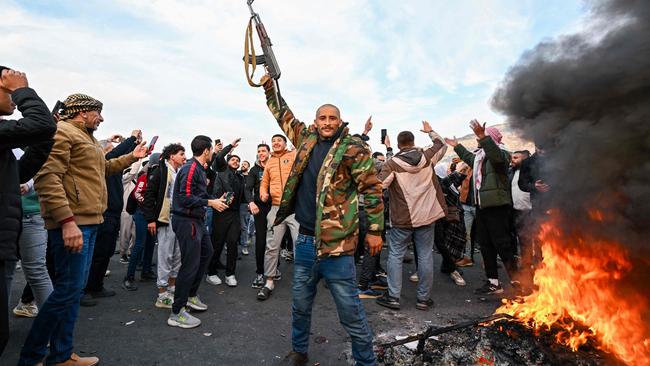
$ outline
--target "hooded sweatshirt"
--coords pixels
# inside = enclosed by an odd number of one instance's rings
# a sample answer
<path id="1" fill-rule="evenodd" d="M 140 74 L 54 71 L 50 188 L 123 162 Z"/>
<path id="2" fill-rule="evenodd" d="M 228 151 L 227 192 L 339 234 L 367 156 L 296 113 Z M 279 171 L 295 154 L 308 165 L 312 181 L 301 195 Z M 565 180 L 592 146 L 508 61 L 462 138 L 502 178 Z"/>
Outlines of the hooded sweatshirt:
<path id="1" fill-rule="evenodd" d="M 413 147 L 402 150 L 386 162 L 382 168 L 379 178 L 382 182 L 383 188 L 388 189 L 389 200 L 391 203 L 390 218 L 392 227 L 410 229 L 428 225 L 445 216 L 440 197 L 444 197 L 436 188 L 435 173 L 432 167 L 445 155 L 446 147 L 440 136 L 432 132 L 430 136 L 434 144 L 430 148 L 424 149 Z"/>

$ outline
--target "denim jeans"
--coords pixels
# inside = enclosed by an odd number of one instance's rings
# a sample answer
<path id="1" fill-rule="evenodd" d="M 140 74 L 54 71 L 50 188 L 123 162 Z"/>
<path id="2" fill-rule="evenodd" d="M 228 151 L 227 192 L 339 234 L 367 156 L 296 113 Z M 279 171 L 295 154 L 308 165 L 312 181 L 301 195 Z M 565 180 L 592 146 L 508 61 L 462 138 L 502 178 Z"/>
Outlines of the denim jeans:
<path id="1" fill-rule="evenodd" d="M 70 358 L 73 348 L 73 333 L 79 310 L 79 305 L 82 292 L 85 287 L 92 258 L 98 225 L 84 225 L 79 227 L 83 236 L 83 246 L 80 253 L 72 253 L 65 248 L 61 229 L 48 230 L 50 242 L 48 249 L 53 254 L 56 276 L 54 283 L 54 290 L 39 310 L 21 352 L 19 366 L 31 366 L 41 362 L 46 355 L 48 342 L 50 343 L 50 351 L 47 360 L 47 364 L 62 363 Z"/>
<path id="2" fill-rule="evenodd" d="M 255 231 L 255 227 L 253 221 L 253 217 L 249 210 L 248 204 L 240 204 L 240 223 L 241 227 L 240 242 L 240 248 L 247 248 L 252 241 L 254 237 Z"/>
<path id="3" fill-rule="evenodd" d="M 151 267 L 152 253 L 148 253 L 144 249 L 148 246 L 153 246 L 154 237 L 148 232 L 147 223 L 142 211 L 138 209 L 133 216 L 136 232 L 136 238 L 132 249 L 126 276 L 128 278 L 134 278 L 137 266 L 142 260 L 142 273 L 151 272 Z"/>
<path id="4" fill-rule="evenodd" d="M 52 282 L 47 271 L 46 262 L 47 238 L 47 232 L 44 228 L 44 222 L 39 213 L 32 215 L 25 215 L 22 220 L 23 228 L 19 241 L 22 266 L 25 277 L 32 290 L 36 303 L 39 308 L 43 305 L 50 294 L 53 290 Z"/>
<path id="5" fill-rule="evenodd" d="M 211 207 L 207 207 L 206 210 L 206 216 L 205 223 L 207 231 L 209 235 L 212 235 L 213 225 L 213 216 L 214 212 L 212 208 Z"/>
<path id="6" fill-rule="evenodd" d="M 390 296 L 398 298 L 400 297 L 402 286 L 403 258 L 412 239 L 418 254 L 418 264 L 417 271 L 419 279 L 417 291 L 417 300 L 426 300 L 430 298 L 430 293 L 433 282 L 433 256 L 432 252 L 434 241 L 434 223 L 426 226 L 411 229 L 397 228 L 391 228 L 389 236 L 389 254 L 387 262 L 388 284 L 388 292 Z"/>
<path id="7" fill-rule="evenodd" d="M 300 234 L 294 246 L 294 266 L 292 291 L 293 295 L 292 316 L 292 341 L 293 351 L 307 354 L 308 348 L 313 304 L 317 289 L 317 285 L 321 278 L 325 279 L 336 305 L 340 322 L 352 339 L 352 353 L 357 365 L 375 365 L 376 362 L 372 344 L 373 336 L 368 324 L 364 309 L 359 299 L 356 284 L 355 264 L 353 256 L 345 256 L 326 258 L 317 258 L 314 237 Z"/>

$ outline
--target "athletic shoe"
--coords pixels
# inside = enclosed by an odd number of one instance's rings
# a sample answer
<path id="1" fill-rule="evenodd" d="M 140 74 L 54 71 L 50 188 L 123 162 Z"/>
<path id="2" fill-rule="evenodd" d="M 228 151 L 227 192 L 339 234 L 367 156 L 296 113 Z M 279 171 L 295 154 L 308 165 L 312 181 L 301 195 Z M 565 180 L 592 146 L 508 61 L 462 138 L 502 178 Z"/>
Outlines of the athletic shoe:
<path id="1" fill-rule="evenodd" d="M 391 296 L 386 292 L 384 295 L 376 299 L 376 303 L 380 305 L 391 309 L 398 310 L 400 309 L 400 306 L 399 299 L 396 298 Z"/>
<path id="2" fill-rule="evenodd" d="M 105 273 L 105 276 L 103 277 L 109 277 L 111 273 L 111 271 L 107 269 Z"/>
<path id="3" fill-rule="evenodd" d="M 282 275 L 279 269 L 276 269 L 275 275 L 273 277 L 274 281 L 280 281 L 282 279 Z"/>
<path id="4" fill-rule="evenodd" d="M 287 251 L 285 258 L 286 261 L 290 262 L 294 260 L 294 255 L 292 251 Z"/>
<path id="5" fill-rule="evenodd" d="M 122 288 L 128 291 L 136 291 L 138 288 L 136 284 L 135 283 L 135 279 L 133 278 L 125 278 L 122 283 Z"/>
<path id="6" fill-rule="evenodd" d="M 37 316 L 38 314 L 38 309 L 35 303 L 33 302 L 25 304 L 26 303 L 19 302 L 13 310 L 13 312 L 16 316 L 21 317 L 33 318 Z"/>
<path id="7" fill-rule="evenodd" d="M 419 282 L 419 278 L 417 273 L 413 273 L 409 278 L 409 281 L 412 282 L 416 283 Z"/>
<path id="8" fill-rule="evenodd" d="M 225 277 L 225 281 L 226 285 L 230 287 L 236 287 L 237 285 L 237 281 L 235 276 L 233 275 Z"/>
<path id="9" fill-rule="evenodd" d="M 450 278 L 453 280 L 456 285 L 461 286 L 465 286 L 466 284 L 466 282 L 461 275 L 457 270 L 456 270 L 451 273 L 450 274 Z"/>
<path id="10" fill-rule="evenodd" d="M 212 285 L 221 285 L 222 283 L 221 279 L 217 276 L 219 275 L 208 275 L 206 278 L 206 282 Z"/>
<path id="11" fill-rule="evenodd" d="M 268 299 L 271 295 L 273 290 L 266 286 L 265 286 L 258 292 L 257 297 L 257 299 L 261 301 L 264 301 Z"/>
<path id="12" fill-rule="evenodd" d="M 386 271 L 382 269 L 378 269 L 376 272 L 376 276 L 378 277 L 382 277 L 387 278 L 387 274 Z"/>
<path id="13" fill-rule="evenodd" d="M 417 300 L 416 303 L 416 309 L 425 311 L 428 310 L 434 306 L 434 301 L 430 298 L 426 300 Z"/>
<path id="14" fill-rule="evenodd" d="M 198 296 L 188 297 L 187 305 L 193 310 L 200 311 L 206 311 L 208 308 L 208 306 L 200 300 Z"/>
<path id="15" fill-rule="evenodd" d="M 281 249 L 280 253 L 280 257 L 284 259 L 286 259 L 288 251 L 285 249 Z"/>
<path id="16" fill-rule="evenodd" d="M 382 277 L 377 277 L 376 279 L 369 284 L 369 287 L 375 290 L 387 290 L 388 286 L 387 279 Z"/>
<path id="17" fill-rule="evenodd" d="M 120 263 L 123 264 L 127 264 L 127 266 L 129 262 L 129 258 L 126 255 L 122 255 L 119 260 Z"/>
<path id="18" fill-rule="evenodd" d="M 498 285 L 494 285 L 489 281 L 485 281 L 484 285 L 481 288 L 475 289 L 474 293 L 478 295 L 485 295 L 500 294 L 504 292 L 504 291 L 500 284 Z"/>
<path id="19" fill-rule="evenodd" d="M 163 292 L 158 295 L 157 300 L 155 303 L 155 307 L 159 308 L 170 309 L 172 308 L 173 300 L 173 296 L 168 292 Z"/>
<path id="20" fill-rule="evenodd" d="M 461 267 L 469 267 L 474 265 L 474 263 L 471 259 L 467 257 L 463 257 L 463 258 L 456 262 L 456 266 Z"/>
<path id="21" fill-rule="evenodd" d="M 264 285 L 265 283 L 263 275 L 259 274 L 258 274 L 252 284 L 252 288 L 261 289 Z"/>
<path id="22" fill-rule="evenodd" d="M 371 288 L 364 289 L 366 290 L 359 289 L 359 298 L 362 299 L 375 299 L 381 297 L 383 293 L 381 291 L 375 290 Z"/>
<path id="23" fill-rule="evenodd" d="M 198 327 L 201 323 L 200 319 L 194 317 L 188 313 L 184 306 L 178 314 L 170 314 L 169 319 L 168 317 L 167 324 L 170 326 L 179 327 L 185 329 L 189 329 L 193 328 Z"/>
<path id="24" fill-rule="evenodd" d="M 242 247 L 242 254 L 245 255 L 249 255 L 249 253 L 248 248 L 244 247 L 243 249 Z"/>

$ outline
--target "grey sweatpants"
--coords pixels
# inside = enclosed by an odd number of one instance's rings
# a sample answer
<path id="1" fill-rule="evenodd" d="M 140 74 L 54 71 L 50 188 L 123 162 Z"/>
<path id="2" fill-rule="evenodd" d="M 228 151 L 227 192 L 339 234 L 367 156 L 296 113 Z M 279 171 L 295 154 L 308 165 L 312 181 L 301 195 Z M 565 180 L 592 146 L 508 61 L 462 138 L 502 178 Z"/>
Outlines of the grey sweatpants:
<path id="1" fill-rule="evenodd" d="M 276 274 L 278 262 L 279 252 L 281 247 L 282 241 L 287 229 L 290 230 L 293 242 L 295 243 L 298 237 L 299 225 L 295 218 L 295 215 L 288 216 L 280 225 L 272 226 L 280 206 L 272 206 L 267 216 L 268 223 L 267 227 L 266 244 L 266 248 L 264 262 L 264 271 L 267 278 L 274 276 Z"/>
<path id="2" fill-rule="evenodd" d="M 170 224 L 169 226 L 162 226 L 157 228 L 158 249 L 157 280 L 157 284 L 158 288 L 167 288 L 169 278 L 177 278 L 181 263 L 181 254 L 178 240 Z"/>

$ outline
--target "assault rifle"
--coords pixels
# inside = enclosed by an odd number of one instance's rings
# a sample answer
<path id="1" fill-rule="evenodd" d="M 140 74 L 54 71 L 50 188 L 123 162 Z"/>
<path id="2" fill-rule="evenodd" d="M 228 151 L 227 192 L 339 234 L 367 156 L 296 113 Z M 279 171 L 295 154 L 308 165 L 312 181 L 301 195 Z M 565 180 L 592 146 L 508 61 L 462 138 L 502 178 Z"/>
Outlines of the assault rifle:
<path id="1" fill-rule="evenodd" d="M 246 0 L 251 14 L 245 37 L 245 43 L 244 58 L 246 75 L 249 85 L 256 87 L 262 86 L 252 81 L 252 76 L 255 71 L 257 65 L 264 65 L 267 73 L 273 81 L 276 101 L 279 108 L 280 102 L 278 78 L 280 78 L 281 72 L 273 51 L 271 41 L 258 13 L 255 12 L 252 7 L 253 0 Z M 263 52 L 263 55 L 256 55 L 253 43 L 253 36 L 252 34 L 253 22 L 259 38 Z M 249 71 L 249 65 L 252 65 L 252 74 Z"/>

